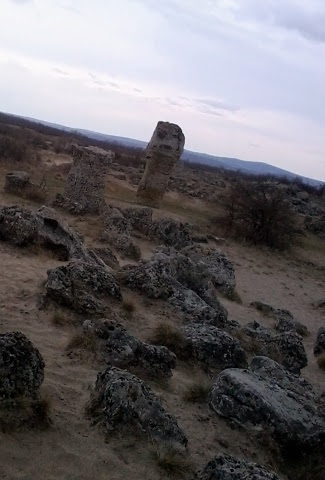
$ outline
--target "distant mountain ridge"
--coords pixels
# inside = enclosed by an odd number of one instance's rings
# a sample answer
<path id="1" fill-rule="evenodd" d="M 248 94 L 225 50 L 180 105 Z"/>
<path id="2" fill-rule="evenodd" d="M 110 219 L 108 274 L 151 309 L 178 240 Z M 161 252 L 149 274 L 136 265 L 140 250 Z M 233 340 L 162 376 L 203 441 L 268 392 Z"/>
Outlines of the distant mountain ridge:
<path id="1" fill-rule="evenodd" d="M 298 179 L 307 184 L 314 186 L 324 185 L 324 181 L 314 179 L 302 176 L 269 164 L 262 162 L 247 161 L 228 157 L 221 157 L 193 151 L 184 150 L 182 159 L 192 163 L 198 163 L 222 168 L 229 170 L 258 175 L 272 175 L 278 177 L 284 177 L 290 180 Z M 54 123 L 49 122 L 28 117 L 20 117 L 27 120 L 45 125 L 51 127 L 69 132 L 76 132 L 89 138 L 101 141 L 105 141 L 137 148 L 145 149 L 147 142 L 131 138 L 111 135 L 92 131 L 87 129 L 73 128 Z"/>

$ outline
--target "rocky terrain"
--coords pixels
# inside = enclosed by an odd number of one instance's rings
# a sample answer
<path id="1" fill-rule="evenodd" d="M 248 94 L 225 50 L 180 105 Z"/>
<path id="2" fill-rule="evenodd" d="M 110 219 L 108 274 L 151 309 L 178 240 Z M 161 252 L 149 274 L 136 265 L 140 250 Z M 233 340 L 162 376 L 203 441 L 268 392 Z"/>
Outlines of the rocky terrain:
<path id="1" fill-rule="evenodd" d="M 126 165 L 126 155 L 108 154 L 110 164 L 100 172 L 100 202 L 95 181 L 87 179 L 96 164 L 96 149 L 84 150 L 78 146 L 78 153 L 56 152 L 52 137 L 39 138 L 35 158 L 17 164 L 0 158 L 1 201 L 0 206 L 0 436 L 0 477 L 6 479 L 121 479 L 128 476 L 134 480 L 180 478 L 192 480 L 287 479 L 324 479 L 325 415 L 325 196 L 293 184 L 276 183 L 273 187 L 284 193 L 296 216 L 298 241 L 289 251 L 281 252 L 234 239 L 214 220 L 222 213 L 233 178 L 222 172 L 208 172 L 179 165 L 174 171 L 159 210 L 137 204 L 137 188 L 143 173 L 143 164 Z M 84 178 L 76 180 L 75 172 L 82 158 L 90 162 Z M 74 195 L 76 191 L 87 192 L 79 201 Z M 106 155 L 97 149 L 101 167 Z"/>

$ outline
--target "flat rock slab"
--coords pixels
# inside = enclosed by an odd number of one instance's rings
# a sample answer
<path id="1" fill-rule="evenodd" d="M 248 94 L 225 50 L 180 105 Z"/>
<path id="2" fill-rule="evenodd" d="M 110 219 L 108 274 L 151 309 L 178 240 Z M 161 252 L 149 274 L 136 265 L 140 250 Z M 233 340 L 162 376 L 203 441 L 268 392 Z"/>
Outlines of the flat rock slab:
<path id="1" fill-rule="evenodd" d="M 245 427 L 255 429 L 268 429 L 274 436 L 280 445 L 293 451 L 311 451 L 318 448 L 325 448 L 325 419 L 318 407 L 315 400 L 315 394 L 311 385 L 304 379 L 290 373 L 268 357 L 254 357 L 248 369 L 228 369 L 223 371 L 216 380 L 211 394 L 210 407 L 217 413 Z"/>

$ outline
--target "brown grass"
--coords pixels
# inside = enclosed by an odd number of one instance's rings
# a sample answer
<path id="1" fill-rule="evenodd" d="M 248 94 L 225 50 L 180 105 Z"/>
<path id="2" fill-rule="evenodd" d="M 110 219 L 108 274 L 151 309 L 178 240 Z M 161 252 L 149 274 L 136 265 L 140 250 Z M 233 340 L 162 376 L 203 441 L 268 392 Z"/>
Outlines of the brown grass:
<path id="1" fill-rule="evenodd" d="M 160 469 L 162 469 L 168 478 L 187 478 L 191 475 L 192 471 L 192 466 L 189 461 L 189 459 L 178 451 L 171 445 L 161 445 L 153 444 L 150 448 L 151 457 L 153 458 Z"/>
<path id="2" fill-rule="evenodd" d="M 171 324 L 163 322 L 157 325 L 150 339 L 149 339 L 152 344 L 157 345 L 162 345 L 168 348 L 178 356 L 181 358 L 188 357 L 190 356 L 189 347 L 185 337 L 180 330 Z"/>
<path id="3" fill-rule="evenodd" d="M 325 371 L 325 352 L 321 354 L 317 357 L 317 363 L 319 368 Z"/>
<path id="4" fill-rule="evenodd" d="M 192 403 L 204 403 L 206 402 L 212 387 L 211 383 L 206 379 L 198 379 L 187 386 L 183 393 L 182 397 L 184 401 Z"/>
<path id="5" fill-rule="evenodd" d="M 91 353 L 96 353 L 98 344 L 96 335 L 90 330 L 86 331 L 87 332 L 79 331 L 75 332 L 68 342 L 66 349 L 69 350 L 84 350 Z"/>
<path id="6" fill-rule="evenodd" d="M 47 397 L 42 397 L 37 399 L 33 399 L 25 397 L 20 397 L 13 399 L 5 399 L 0 402 L 0 428 L 4 433 L 16 431 L 33 430 L 43 430 L 49 427 L 51 423 L 50 414 L 52 407 L 51 399 Z"/>

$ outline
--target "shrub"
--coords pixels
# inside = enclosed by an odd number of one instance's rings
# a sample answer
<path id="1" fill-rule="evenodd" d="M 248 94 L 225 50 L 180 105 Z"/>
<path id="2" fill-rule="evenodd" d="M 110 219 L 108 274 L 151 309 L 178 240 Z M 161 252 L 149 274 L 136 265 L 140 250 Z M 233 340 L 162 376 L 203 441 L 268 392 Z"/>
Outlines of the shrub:
<path id="1" fill-rule="evenodd" d="M 194 382 L 187 387 L 184 392 L 182 397 L 184 401 L 194 403 L 205 403 L 211 390 L 211 384 L 204 379 L 202 381 L 201 379 Z"/>
<path id="2" fill-rule="evenodd" d="M 157 464 L 169 477 L 180 478 L 184 478 L 188 476 L 192 471 L 192 467 L 189 462 L 187 458 L 174 448 L 170 445 L 157 445 L 155 444 L 150 447 L 151 455 Z"/>
<path id="3" fill-rule="evenodd" d="M 168 348 L 178 356 L 181 358 L 188 357 L 190 356 L 189 347 L 185 337 L 180 330 L 175 327 L 169 323 L 160 323 L 156 328 L 150 340 L 154 345 L 162 345 Z"/>
<path id="4" fill-rule="evenodd" d="M 251 242 L 256 245 L 263 244 L 271 248 L 283 250 L 289 248 L 293 241 L 296 234 L 294 220 L 294 215 L 289 204 L 286 199 L 285 193 L 275 186 L 271 186 L 265 183 L 237 181 L 230 189 L 230 193 L 225 204 L 227 215 L 223 220 L 225 225 L 235 237 Z"/>
<path id="5" fill-rule="evenodd" d="M 90 330 L 85 332 L 81 331 L 77 331 L 70 339 L 66 348 L 68 350 L 76 350 L 74 349 L 84 350 L 92 353 L 96 353 L 98 344 L 97 339 L 94 333 Z"/>
<path id="6" fill-rule="evenodd" d="M 325 372 L 325 353 L 320 354 L 317 358 L 317 363 L 320 369 L 324 370 Z"/>

